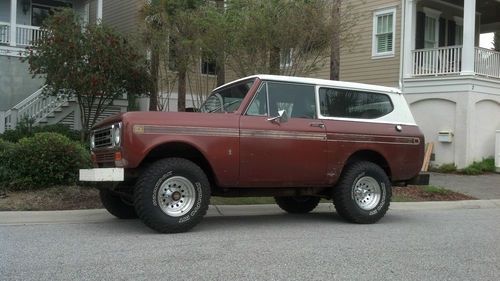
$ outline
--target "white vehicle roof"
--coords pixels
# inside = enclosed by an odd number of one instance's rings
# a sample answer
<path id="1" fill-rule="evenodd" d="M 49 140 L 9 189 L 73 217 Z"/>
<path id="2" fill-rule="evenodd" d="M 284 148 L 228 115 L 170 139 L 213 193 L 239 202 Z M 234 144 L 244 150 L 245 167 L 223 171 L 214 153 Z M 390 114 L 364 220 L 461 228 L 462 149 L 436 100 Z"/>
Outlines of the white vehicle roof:
<path id="1" fill-rule="evenodd" d="M 328 86 L 333 87 L 355 89 L 371 91 L 388 93 L 401 94 L 400 90 L 396 88 L 375 85 L 369 84 L 331 80 L 301 77 L 288 76 L 272 75 L 257 74 L 239 79 L 226 84 L 216 88 L 214 91 L 227 86 L 233 84 L 237 83 L 241 81 L 253 78 L 258 78 L 262 80 L 273 81 L 312 84 L 320 86 Z"/>

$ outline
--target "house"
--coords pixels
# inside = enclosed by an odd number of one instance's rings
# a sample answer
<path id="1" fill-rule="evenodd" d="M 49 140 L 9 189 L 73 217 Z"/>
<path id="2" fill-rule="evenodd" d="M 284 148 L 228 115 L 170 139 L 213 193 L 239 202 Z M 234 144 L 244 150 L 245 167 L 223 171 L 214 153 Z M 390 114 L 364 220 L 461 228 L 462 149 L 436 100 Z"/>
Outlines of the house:
<path id="1" fill-rule="evenodd" d="M 349 49 L 341 49 L 340 80 L 379 84 L 401 88 L 417 122 L 425 135 L 426 141 L 434 143 L 434 164 L 453 163 L 461 168 L 495 154 L 495 131 L 500 129 L 500 53 L 479 47 L 479 34 L 500 31 L 500 0 L 388 0 L 364 1 L 358 0 L 353 7 L 362 15 L 354 31 L 360 35 L 356 45 Z"/>
<path id="2" fill-rule="evenodd" d="M 479 34 L 500 31 L 500 0 L 351 0 L 342 2 L 344 8 L 358 14 L 358 21 L 351 32 L 358 34 L 357 43 L 348 48 L 342 48 L 340 56 L 340 80 L 376 84 L 401 88 L 410 107 L 428 142 L 434 142 L 434 164 L 453 163 L 462 168 L 478 160 L 495 155 L 495 130 L 500 130 L 500 53 L 479 47 Z M 0 88 L 0 129 L 12 127 L 14 113 L 31 110 L 42 121 L 47 122 L 47 117 L 57 115 L 56 111 L 66 112 L 60 103 L 40 98 L 38 93 L 43 81 L 32 79 L 27 72 L 26 64 L 20 63 L 17 57 L 30 40 L 40 35 L 36 26 L 39 18 L 47 15 L 46 7 L 68 5 L 74 9 L 87 21 L 101 20 L 123 32 L 135 32 L 140 24 L 139 12 L 145 1 L 93 0 L 0 0 L 0 85 L 6 85 Z M 215 86 L 216 80 L 213 63 L 200 57 L 199 63 L 194 64 L 188 76 L 187 106 L 198 105 L 200 101 L 198 93 L 206 93 Z M 162 79 L 162 109 L 176 110 L 176 82 L 167 73 L 176 69 L 167 70 Z M 51 122 L 63 122 L 79 129 L 74 110 L 64 117 L 53 118 Z M 310 75 L 319 78 L 328 79 L 330 70 L 326 67 Z M 148 99 L 141 99 L 138 108 L 148 110 Z M 236 77 L 231 73 L 226 73 L 226 81 Z M 125 111 L 124 105 L 116 107 L 115 111 Z M 294 63 L 289 60 L 283 67 Z"/>
<path id="3" fill-rule="evenodd" d="M 36 124 L 51 124 L 60 123 L 68 125 L 76 130 L 81 128 L 78 105 L 73 101 L 68 101 L 41 95 L 44 80 L 40 78 L 33 78 L 29 72 L 27 62 L 23 62 L 19 59 L 25 55 L 25 50 L 33 40 L 43 35 L 40 26 L 42 22 L 55 8 L 64 7 L 71 7 L 85 23 L 97 22 L 101 21 L 112 26 L 120 32 L 133 32 L 137 31 L 136 19 L 140 8 L 142 4 L 138 1 L 102 0 L 0 0 L 0 133 L 9 128 L 14 128 L 23 115 L 33 117 Z M 118 100 L 103 114 L 102 118 L 118 112 L 127 110 L 127 100 Z"/>

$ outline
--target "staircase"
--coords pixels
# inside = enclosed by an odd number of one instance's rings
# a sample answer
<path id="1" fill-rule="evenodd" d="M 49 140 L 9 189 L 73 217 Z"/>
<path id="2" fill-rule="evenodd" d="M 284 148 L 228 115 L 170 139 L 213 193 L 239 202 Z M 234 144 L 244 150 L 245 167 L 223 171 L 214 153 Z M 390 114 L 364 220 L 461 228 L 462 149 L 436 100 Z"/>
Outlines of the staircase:
<path id="1" fill-rule="evenodd" d="M 43 95 L 44 86 L 3 114 L 0 114 L 0 134 L 6 130 L 11 129 L 15 129 L 18 123 L 24 118 L 28 118 L 33 121 L 33 124 L 41 126 L 45 125 L 60 124 L 67 125 L 70 129 L 81 130 L 81 125 L 79 115 L 79 108 L 76 99 L 68 99 L 62 95 L 56 96 L 49 96 Z M 126 99 L 116 99 L 113 103 L 107 110 L 102 113 L 99 120 L 107 117 L 127 110 L 128 103 Z"/>

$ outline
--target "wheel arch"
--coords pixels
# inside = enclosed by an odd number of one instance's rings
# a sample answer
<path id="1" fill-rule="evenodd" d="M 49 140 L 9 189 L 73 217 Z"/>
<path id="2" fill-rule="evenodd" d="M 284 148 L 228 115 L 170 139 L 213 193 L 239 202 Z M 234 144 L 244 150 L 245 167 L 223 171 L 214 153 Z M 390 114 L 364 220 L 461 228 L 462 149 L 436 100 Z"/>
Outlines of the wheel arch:
<path id="1" fill-rule="evenodd" d="M 353 163 L 360 161 L 367 161 L 376 164 L 382 168 L 390 179 L 392 179 L 392 171 L 389 163 L 384 156 L 380 153 L 376 151 L 372 150 L 360 150 L 353 153 L 346 159 L 343 170 L 344 171 L 347 166 Z"/>
<path id="2" fill-rule="evenodd" d="M 209 180 L 211 185 L 215 187 L 217 183 L 217 180 L 212 166 L 203 152 L 199 148 L 192 144 L 186 142 L 180 141 L 172 141 L 170 142 L 165 142 L 157 145 L 148 151 L 147 155 L 142 159 L 140 166 L 142 168 L 152 163 L 161 159 L 175 157 L 179 158 L 183 158 L 191 161 L 198 165 L 206 174 Z"/>

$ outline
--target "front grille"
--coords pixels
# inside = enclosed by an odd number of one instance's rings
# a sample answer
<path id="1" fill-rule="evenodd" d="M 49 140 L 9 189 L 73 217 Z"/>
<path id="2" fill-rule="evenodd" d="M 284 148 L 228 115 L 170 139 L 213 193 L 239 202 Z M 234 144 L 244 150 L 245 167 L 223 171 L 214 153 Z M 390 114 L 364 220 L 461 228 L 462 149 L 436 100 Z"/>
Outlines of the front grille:
<path id="1" fill-rule="evenodd" d="M 98 129 L 94 131 L 94 147 L 97 148 L 102 148 L 111 147 L 113 146 L 112 141 L 112 127 L 105 127 L 107 128 Z"/>

